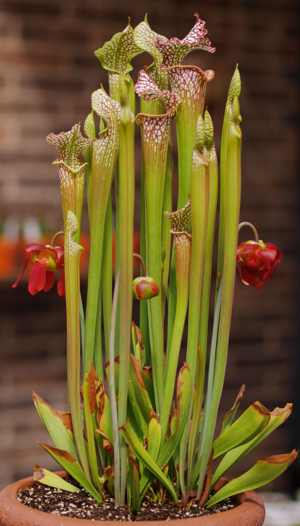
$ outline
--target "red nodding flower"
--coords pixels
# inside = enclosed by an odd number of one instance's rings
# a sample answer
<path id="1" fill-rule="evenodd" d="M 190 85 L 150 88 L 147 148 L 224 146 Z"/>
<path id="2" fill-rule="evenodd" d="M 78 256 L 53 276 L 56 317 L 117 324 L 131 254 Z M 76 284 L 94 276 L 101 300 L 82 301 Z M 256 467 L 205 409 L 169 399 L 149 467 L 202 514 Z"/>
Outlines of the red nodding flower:
<path id="1" fill-rule="evenodd" d="M 278 265 L 283 257 L 283 253 L 272 243 L 265 243 L 261 240 L 257 241 L 251 240 L 242 243 L 238 245 L 236 254 L 237 262 L 241 268 L 241 272 L 237 266 L 237 270 L 238 274 L 245 285 L 255 286 L 259 290 L 263 287 L 265 283 L 271 279 L 275 272 Z"/>
<path id="2" fill-rule="evenodd" d="M 29 262 L 33 265 L 28 278 L 28 289 L 30 294 L 34 295 L 43 290 L 46 292 L 50 290 L 54 283 L 54 271 L 59 270 L 63 270 L 57 285 L 57 291 L 60 297 L 65 296 L 64 262 L 64 249 L 59 246 L 44 245 L 35 243 L 33 243 L 25 247 L 25 263 L 22 271 L 16 282 L 11 287 L 16 288 L 19 281 L 23 276 Z"/>

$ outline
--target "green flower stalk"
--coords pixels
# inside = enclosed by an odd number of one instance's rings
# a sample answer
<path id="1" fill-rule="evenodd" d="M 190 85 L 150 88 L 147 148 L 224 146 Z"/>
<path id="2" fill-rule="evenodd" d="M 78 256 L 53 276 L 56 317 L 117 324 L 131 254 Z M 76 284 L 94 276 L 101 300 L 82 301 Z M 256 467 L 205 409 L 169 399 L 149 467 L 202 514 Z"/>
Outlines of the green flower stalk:
<path id="1" fill-rule="evenodd" d="M 52 163 L 58 166 L 60 182 L 64 223 L 67 219 L 68 211 L 72 211 L 77 218 L 79 226 L 76 236 L 76 241 L 79 242 L 80 236 L 80 229 L 84 191 L 85 171 L 86 163 L 82 164 L 78 156 L 83 150 L 93 143 L 93 139 L 87 139 L 83 137 L 80 131 L 80 124 L 75 124 L 69 132 L 63 132 L 58 135 L 52 134 L 48 135 L 46 139 L 48 143 L 56 147 L 59 153 L 58 158 Z"/>
<path id="2" fill-rule="evenodd" d="M 166 90 L 160 90 L 145 70 L 139 72 L 138 82 L 135 87 L 136 92 L 148 102 L 160 98 L 165 103 L 166 113 L 159 115 L 138 114 L 136 121 L 143 128 L 143 152 L 145 167 L 145 179 L 144 188 L 145 210 L 146 250 L 146 259 L 147 271 L 155 281 L 161 285 L 161 231 L 164 184 L 171 119 L 174 117 L 175 110 L 180 102 L 179 96 Z M 160 296 L 148 301 L 148 310 L 151 352 L 156 409 L 160 414 L 163 398 L 163 351 L 162 305 Z"/>
<path id="3" fill-rule="evenodd" d="M 165 212 L 165 215 L 170 219 L 171 225 L 171 232 L 174 236 L 176 276 L 177 300 L 174 328 L 170 350 L 166 357 L 164 380 L 165 386 L 164 396 L 160 419 L 162 436 L 162 443 L 164 442 L 173 396 L 179 354 L 186 315 L 188 303 L 189 289 L 190 263 L 190 257 L 192 241 L 190 232 L 188 225 L 191 218 L 191 205 L 189 199 L 185 206 L 180 210 L 171 213 Z"/>
<path id="4" fill-rule="evenodd" d="M 118 149 L 119 116 L 120 108 L 119 104 L 109 98 L 103 88 L 96 91 L 92 94 L 92 108 L 97 114 L 108 122 L 108 127 L 100 132 L 100 137 L 93 144 L 92 171 L 92 185 L 90 211 L 90 221 L 91 239 L 89 273 L 86 317 L 84 359 L 84 372 L 89 371 L 89 361 L 94 362 L 94 350 L 96 333 L 97 319 L 101 277 L 102 253 L 106 213 Z M 97 371 L 98 377 L 103 379 L 103 368 Z M 97 360 L 100 365 L 103 361 Z"/>

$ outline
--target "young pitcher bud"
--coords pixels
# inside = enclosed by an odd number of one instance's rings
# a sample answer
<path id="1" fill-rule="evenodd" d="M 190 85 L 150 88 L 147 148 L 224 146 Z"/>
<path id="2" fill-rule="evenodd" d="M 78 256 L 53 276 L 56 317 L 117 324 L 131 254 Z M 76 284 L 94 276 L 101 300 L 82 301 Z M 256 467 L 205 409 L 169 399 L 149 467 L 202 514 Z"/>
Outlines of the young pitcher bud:
<path id="1" fill-rule="evenodd" d="M 137 278 L 133 282 L 133 297 L 139 300 L 150 299 L 154 297 L 159 295 L 159 286 L 157 282 L 153 278 L 149 276 L 142 276 Z"/>

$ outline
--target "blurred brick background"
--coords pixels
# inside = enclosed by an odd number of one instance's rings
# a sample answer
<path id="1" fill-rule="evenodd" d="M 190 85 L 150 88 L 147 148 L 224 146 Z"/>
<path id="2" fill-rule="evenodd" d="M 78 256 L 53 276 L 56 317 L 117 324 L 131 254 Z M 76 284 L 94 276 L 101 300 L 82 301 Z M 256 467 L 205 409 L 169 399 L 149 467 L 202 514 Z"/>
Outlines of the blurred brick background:
<path id="1" fill-rule="evenodd" d="M 274 278 L 260 292 L 248 288 L 237 282 L 229 358 L 229 364 L 221 410 L 222 416 L 230 408 L 242 382 L 247 384 L 243 407 L 258 399 L 270 409 L 294 401 L 294 413 L 287 423 L 262 444 L 242 465 L 246 470 L 259 458 L 300 448 L 299 335 L 297 324 L 299 317 L 299 182 L 299 14 L 297 0 L 205 0 L 201 2 L 172 0 L 131 0 L 125 3 L 118 0 L 1 0 L 0 7 L 0 225 L 4 233 L 7 217 L 18 225 L 30 217 L 37 218 L 44 232 L 49 235 L 62 227 L 57 169 L 51 165 L 56 151 L 46 143 L 45 136 L 51 132 L 58 133 L 85 119 L 90 110 L 90 94 L 103 82 L 106 86 L 106 75 L 93 53 L 117 32 L 124 29 L 129 14 L 133 26 L 140 22 L 147 11 L 150 25 L 157 33 L 183 38 L 194 23 L 193 14 L 196 10 L 207 23 L 208 35 L 217 50 L 214 55 L 196 52 L 187 57 L 186 62 L 215 70 L 216 78 L 208 87 L 207 100 L 215 125 L 216 143 L 219 148 L 222 121 L 228 85 L 237 61 L 242 76 L 243 186 L 241 219 L 255 223 L 262 239 L 276 244 L 285 254 Z M 66 409 L 65 362 L 65 325 L 64 302 L 53 291 L 30 298 L 24 280 L 15 291 L 10 288 L 21 268 L 23 255 L 18 253 L 18 264 L 10 255 L 11 245 L 1 243 L 0 262 L 4 270 L 0 277 L 0 488 L 31 473 L 35 462 L 51 469 L 55 466 L 34 440 L 47 441 L 47 436 L 33 407 L 30 394 L 32 388 L 57 409 Z M 300 485 L 300 461 L 269 488 L 286 490 Z M 146 63 L 150 64 L 150 56 L 143 55 L 134 59 L 135 73 Z M 251 237 L 245 228 L 240 240 Z M 83 221 L 83 230 L 87 231 L 86 214 Z M 136 165 L 139 180 L 139 153 Z M 232 475 L 240 472 L 238 466 Z"/>

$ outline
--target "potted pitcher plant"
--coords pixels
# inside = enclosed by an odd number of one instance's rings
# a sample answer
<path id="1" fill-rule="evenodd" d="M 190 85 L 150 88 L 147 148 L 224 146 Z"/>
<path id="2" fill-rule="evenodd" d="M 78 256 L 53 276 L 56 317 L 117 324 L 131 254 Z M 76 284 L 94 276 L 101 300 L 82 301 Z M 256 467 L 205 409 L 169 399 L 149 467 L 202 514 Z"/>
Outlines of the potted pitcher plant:
<path id="1" fill-rule="evenodd" d="M 3 526 L 17 524 L 16 517 L 22 514 L 24 524 L 73 524 L 74 519 L 58 516 L 57 512 L 45 513 L 18 501 L 18 491 L 37 481 L 41 484 L 75 497 L 83 488 L 98 510 L 112 501 L 114 510 L 127 509 L 129 520 L 139 519 L 140 509 L 147 503 L 171 504 L 177 515 L 202 524 L 262 524 L 264 517 L 263 501 L 251 491 L 273 480 L 295 460 L 297 451 L 264 458 L 234 480 L 223 479 L 226 472 L 287 419 L 293 409 L 291 404 L 269 411 L 257 400 L 237 416 L 245 387 L 241 387 L 233 406 L 225 415 L 220 434 L 214 434 L 225 375 L 236 271 L 245 284 L 261 289 L 271 278 L 282 258 L 282 253 L 275 245 L 261 241 L 254 226 L 249 223 L 239 223 L 241 186 L 241 119 L 239 101 L 241 82 L 238 67 L 234 71 L 228 92 L 223 123 L 219 169 L 214 141 L 213 122 L 204 102 L 207 86 L 214 78 L 213 70 L 203 71 L 195 66 L 182 64 L 184 57 L 193 50 L 215 51 L 206 35 L 205 23 L 196 13 L 196 23 L 184 39 L 169 39 L 152 31 L 146 17 L 134 30 L 130 24 L 95 53 L 109 77 L 109 94 L 101 87 L 91 94 L 91 112 L 86 118 L 83 135 L 78 123 L 70 131 L 48 135 L 47 140 L 59 153 L 54 163 L 59 171 L 64 228 L 54 236 L 49 245 L 30 244 L 26 247 L 24 268 L 14 287 L 29 266 L 29 293 L 48 291 L 54 283 L 55 271 L 61 272 L 57 287 L 59 295 L 65 297 L 67 328 L 67 369 L 69 413 L 64 413 L 53 408 L 37 394 L 33 393 L 34 404 L 55 445 L 39 443 L 67 473 L 54 474 L 36 465 L 33 479 L 22 481 L 8 495 L 8 489 L 1 493 L 0 521 Z M 85 181 L 90 233 L 90 250 L 86 306 L 81 300 L 80 287 L 80 233 Z M 142 146 L 140 252 L 133 250 L 135 187 L 134 141 L 136 125 L 140 126 Z M 176 208 L 172 204 L 173 174 L 171 120 L 176 122 L 178 165 L 178 190 Z M 135 85 L 130 75 L 132 58 L 145 51 L 153 57 L 153 63 L 140 71 Z M 217 271 L 211 271 L 218 199 L 219 207 Z M 252 227 L 252 239 L 238 245 L 238 231 L 243 225 Z M 229 508 L 220 504 L 237 495 L 240 506 Z M 139 319 L 132 320 L 132 301 L 139 301 Z M 209 331 L 209 305 L 213 294 L 214 300 L 212 331 Z M 140 262 L 140 276 L 133 279 L 133 258 Z M 208 515 L 191 519 L 191 509 Z M 183 348 L 182 340 L 185 324 L 187 328 L 187 346 Z M 112 259 L 112 237 L 116 238 L 116 257 Z M 140 112 L 135 116 L 136 93 L 140 99 Z M 183 361 L 179 362 L 180 352 L 184 353 Z"/>

